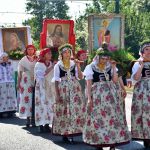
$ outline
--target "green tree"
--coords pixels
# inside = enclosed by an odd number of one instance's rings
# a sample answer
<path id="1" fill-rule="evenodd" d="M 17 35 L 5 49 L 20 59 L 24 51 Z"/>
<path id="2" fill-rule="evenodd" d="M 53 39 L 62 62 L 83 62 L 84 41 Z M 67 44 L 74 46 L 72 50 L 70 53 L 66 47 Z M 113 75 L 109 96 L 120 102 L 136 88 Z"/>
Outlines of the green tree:
<path id="1" fill-rule="evenodd" d="M 132 3 L 131 7 L 135 8 L 138 12 L 150 12 L 150 1 L 148 0 L 134 0 Z"/>
<path id="2" fill-rule="evenodd" d="M 71 18 L 67 15 L 69 8 L 65 1 L 66 0 L 59 1 L 41 0 L 27 0 L 26 7 L 26 11 L 30 14 L 34 16 L 30 19 L 25 21 L 24 24 L 25 25 L 29 25 L 31 26 L 32 36 L 33 40 L 35 45 L 39 45 L 40 35 L 40 34 L 42 30 L 42 25 L 43 19 L 47 18 L 52 19 L 69 19 Z"/>

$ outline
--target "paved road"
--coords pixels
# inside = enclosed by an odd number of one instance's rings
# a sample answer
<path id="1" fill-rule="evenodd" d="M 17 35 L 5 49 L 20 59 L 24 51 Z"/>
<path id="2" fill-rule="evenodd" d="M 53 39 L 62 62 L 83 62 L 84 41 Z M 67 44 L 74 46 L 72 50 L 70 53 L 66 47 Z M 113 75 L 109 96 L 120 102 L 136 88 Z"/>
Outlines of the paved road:
<path id="1" fill-rule="evenodd" d="M 92 147 L 87 145 L 82 142 L 82 137 L 76 137 L 75 139 L 75 143 L 74 145 L 68 144 L 64 144 L 61 139 L 61 137 L 52 135 L 48 133 L 45 133 L 41 134 L 37 133 L 37 129 L 35 128 L 27 128 L 23 125 L 25 125 L 25 121 L 17 117 L 18 114 L 16 114 L 16 116 L 12 118 L 0 118 L 0 150 L 94 150 L 96 149 Z M 142 142 L 132 142 L 129 144 L 121 147 L 117 147 L 117 150 L 145 150 Z M 132 94 L 128 94 L 127 98 L 126 99 L 126 103 L 127 121 L 130 129 L 131 120 L 130 122 L 130 111 Z M 108 150 L 110 148 L 104 148 L 104 150 Z"/>

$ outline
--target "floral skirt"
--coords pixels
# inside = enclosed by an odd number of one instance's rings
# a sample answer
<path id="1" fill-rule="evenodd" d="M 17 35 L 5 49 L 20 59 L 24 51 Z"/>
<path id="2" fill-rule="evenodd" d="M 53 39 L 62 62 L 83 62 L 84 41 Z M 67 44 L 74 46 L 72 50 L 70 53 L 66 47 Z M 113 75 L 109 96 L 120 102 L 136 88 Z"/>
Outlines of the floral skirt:
<path id="1" fill-rule="evenodd" d="M 85 111 L 83 105 L 83 99 L 81 87 L 79 83 L 76 79 L 70 79 L 70 81 L 66 80 L 62 80 L 59 84 L 59 88 L 60 98 L 58 102 L 54 104 L 54 109 L 53 128 L 53 133 L 59 135 L 67 135 L 65 136 L 81 134 L 85 120 L 84 117 L 84 113 Z"/>
<path id="2" fill-rule="evenodd" d="M 36 82 L 35 91 L 35 122 L 36 126 L 50 124 L 52 124 L 53 118 L 53 93 L 50 86 L 46 87 L 43 86 L 43 82 Z"/>
<path id="3" fill-rule="evenodd" d="M 20 89 L 20 96 L 19 111 L 19 117 L 25 119 L 28 117 L 31 117 L 32 115 L 32 106 L 33 90 L 33 84 L 32 82 L 29 74 L 25 74 L 22 76 L 22 80 L 20 86 L 21 86 Z"/>
<path id="4" fill-rule="evenodd" d="M 124 111 L 124 113 L 125 114 L 125 98 L 123 96 L 123 92 L 120 84 L 119 81 L 118 82 L 114 84 L 115 88 L 117 92 L 118 98 L 119 98 L 120 106 L 122 106 L 122 107 Z M 126 120 L 126 115 L 125 115 L 124 116 L 125 122 Z M 127 122 L 126 123 L 127 125 Z"/>
<path id="5" fill-rule="evenodd" d="M 92 112 L 89 108 L 88 104 L 87 103 L 87 108 L 85 125 L 83 131 L 83 138 L 84 142 L 94 146 L 99 146 L 104 147 L 122 144 L 129 142 L 130 138 L 130 133 L 129 133 L 125 118 L 125 114 L 124 109 L 122 106 L 122 100 L 120 100 L 118 95 L 117 90 L 113 82 L 109 81 L 107 82 L 97 82 L 92 85 L 92 87 L 91 91 L 93 103 L 93 107 Z"/>
<path id="6" fill-rule="evenodd" d="M 144 79 L 140 81 L 135 84 L 134 89 L 132 101 L 131 118 L 131 126 L 132 138 L 135 139 L 141 140 L 144 139 L 149 139 L 150 141 L 150 78 L 148 79 Z"/>
<path id="7" fill-rule="evenodd" d="M 10 82 L 11 83 L 0 83 L 0 112 L 4 112 L 15 111 L 17 110 L 17 102 L 16 97 L 15 84 Z"/>

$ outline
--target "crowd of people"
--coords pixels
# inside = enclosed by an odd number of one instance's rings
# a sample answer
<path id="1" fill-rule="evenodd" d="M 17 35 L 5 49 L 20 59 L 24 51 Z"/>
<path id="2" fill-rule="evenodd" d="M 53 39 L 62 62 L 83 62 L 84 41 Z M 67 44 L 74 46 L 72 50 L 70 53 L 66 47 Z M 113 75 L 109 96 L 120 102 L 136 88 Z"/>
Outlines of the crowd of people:
<path id="1" fill-rule="evenodd" d="M 25 55 L 20 61 L 18 65 L 18 77 L 17 88 L 20 92 L 19 117 L 27 119 L 26 126 L 29 127 L 37 127 L 37 132 L 50 132 L 53 134 L 62 136 L 62 140 L 67 143 L 73 143 L 74 141 L 73 136 L 82 135 L 84 142 L 95 147 L 97 150 L 101 150 L 105 147 L 110 147 L 110 150 L 115 150 L 117 145 L 123 145 L 129 143 L 131 139 L 136 140 L 143 140 L 145 147 L 150 147 L 150 41 L 141 45 L 140 52 L 140 58 L 133 64 L 132 71 L 131 80 L 135 82 L 133 93 L 131 115 L 131 133 L 129 132 L 126 120 L 125 109 L 125 105 L 124 101 L 126 96 L 125 88 L 122 79 L 118 74 L 118 69 L 115 62 L 111 57 L 111 52 L 104 49 L 98 50 L 91 63 L 87 64 L 87 50 L 79 50 L 74 60 L 72 54 L 73 46 L 67 43 L 62 45 L 58 48 L 59 54 L 59 59 L 57 63 L 53 63 L 51 49 L 49 48 L 45 48 L 41 50 L 39 56 L 36 56 L 36 48 L 32 45 L 28 45 L 25 51 Z M 7 54 L 3 53 L 0 57 L 0 113 L 6 112 L 10 113 L 17 111 L 17 103 L 15 95 L 15 84 L 13 78 L 13 70 Z"/>

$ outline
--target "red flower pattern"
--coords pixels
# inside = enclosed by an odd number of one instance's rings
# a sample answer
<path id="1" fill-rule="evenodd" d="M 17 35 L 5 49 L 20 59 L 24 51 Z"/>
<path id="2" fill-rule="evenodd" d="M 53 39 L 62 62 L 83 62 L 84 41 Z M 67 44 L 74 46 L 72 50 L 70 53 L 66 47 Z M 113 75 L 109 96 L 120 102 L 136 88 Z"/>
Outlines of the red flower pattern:
<path id="1" fill-rule="evenodd" d="M 79 125 L 81 123 L 81 119 L 79 118 L 77 118 L 76 123 Z"/>
<path id="2" fill-rule="evenodd" d="M 32 93 L 32 87 L 29 87 L 28 90 L 29 93 Z"/>
<path id="3" fill-rule="evenodd" d="M 114 119 L 110 119 L 109 124 L 110 126 L 114 125 Z"/>
<path id="4" fill-rule="evenodd" d="M 27 103 L 29 102 L 29 96 L 25 96 L 24 99 L 26 104 Z"/>
<path id="5" fill-rule="evenodd" d="M 140 117 L 138 118 L 137 118 L 136 122 L 137 124 L 141 124 L 142 122 L 142 118 Z"/>
<path id="6" fill-rule="evenodd" d="M 105 135 L 104 139 L 106 142 L 107 144 L 109 142 L 110 138 L 108 135 Z"/>
<path id="7" fill-rule="evenodd" d="M 120 135 L 121 137 L 125 136 L 125 131 L 123 130 L 120 131 Z"/>
<path id="8" fill-rule="evenodd" d="M 101 110 L 101 114 L 105 119 L 106 116 L 106 112 L 103 110 Z"/>
<path id="9" fill-rule="evenodd" d="M 22 87 L 20 87 L 20 92 L 21 94 L 24 93 L 24 88 Z"/>
<path id="10" fill-rule="evenodd" d="M 25 111 L 25 107 L 21 107 L 20 109 L 20 113 L 24 113 Z"/>
<path id="11" fill-rule="evenodd" d="M 27 77 L 24 77 L 24 83 L 27 83 Z"/>

